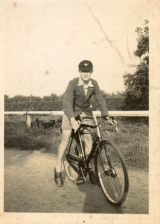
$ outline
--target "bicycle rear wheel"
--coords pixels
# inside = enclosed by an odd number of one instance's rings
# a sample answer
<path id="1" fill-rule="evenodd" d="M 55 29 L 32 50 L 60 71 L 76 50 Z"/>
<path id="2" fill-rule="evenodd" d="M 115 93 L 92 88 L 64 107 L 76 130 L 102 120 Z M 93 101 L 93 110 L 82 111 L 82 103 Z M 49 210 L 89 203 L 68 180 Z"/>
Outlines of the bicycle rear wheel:
<path id="1" fill-rule="evenodd" d="M 129 181 L 127 169 L 122 155 L 119 149 L 112 142 L 104 141 L 103 141 L 100 146 L 99 151 L 97 152 L 95 164 L 96 174 L 98 178 L 100 186 L 102 190 L 102 191 L 109 202 L 110 203 L 115 206 L 119 206 L 123 204 L 126 200 L 129 188 Z"/>
<path id="2" fill-rule="evenodd" d="M 68 177 L 71 181 L 75 181 L 77 179 L 78 175 L 78 173 L 74 170 L 76 169 L 73 169 L 71 165 L 70 165 L 66 159 L 65 158 L 63 162 L 64 166 L 64 167 L 66 171 L 66 173 Z M 76 138 L 73 138 L 70 148 L 70 154 L 74 156 L 78 156 L 78 145 L 75 139 Z M 79 170 L 78 165 L 77 166 L 77 170 Z M 76 161 L 75 164 L 72 165 L 76 166 Z M 67 151 L 69 150 L 68 148 Z"/>

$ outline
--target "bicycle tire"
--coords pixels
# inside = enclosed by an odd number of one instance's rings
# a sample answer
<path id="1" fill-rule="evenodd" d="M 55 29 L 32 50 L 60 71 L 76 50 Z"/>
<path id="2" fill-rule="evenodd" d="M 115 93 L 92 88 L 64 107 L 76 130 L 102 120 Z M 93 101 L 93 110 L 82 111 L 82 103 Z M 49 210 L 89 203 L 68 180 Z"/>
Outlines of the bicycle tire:
<path id="1" fill-rule="evenodd" d="M 77 179 L 78 175 L 78 174 L 71 166 L 67 161 L 65 158 L 63 162 L 65 170 L 68 177 L 71 181 L 75 181 Z M 77 156 L 78 156 L 78 152 L 77 147 L 79 147 L 77 142 L 75 138 L 73 138 L 70 148 L 70 154 L 74 156 L 74 155 Z M 69 150 L 68 145 L 67 150 L 67 151 Z M 77 168 L 78 170 L 78 167 Z"/>
<path id="2" fill-rule="evenodd" d="M 99 184 L 102 190 L 102 191 L 109 203 L 115 206 L 121 206 L 125 201 L 127 197 L 129 188 L 129 181 L 127 168 L 124 159 L 120 150 L 115 144 L 109 141 L 102 141 L 100 145 L 99 149 L 97 152 L 95 160 L 95 169 L 98 181 Z"/>

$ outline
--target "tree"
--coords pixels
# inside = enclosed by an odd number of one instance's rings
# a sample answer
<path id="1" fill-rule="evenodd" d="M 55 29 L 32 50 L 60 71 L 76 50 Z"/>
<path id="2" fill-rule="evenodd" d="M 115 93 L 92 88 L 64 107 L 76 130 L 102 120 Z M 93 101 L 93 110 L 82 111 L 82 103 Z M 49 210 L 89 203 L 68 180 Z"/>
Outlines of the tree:
<path id="1" fill-rule="evenodd" d="M 135 52 L 134 53 L 135 56 L 140 58 L 140 63 L 134 68 L 136 68 L 134 73 L 132 74 L 128 73 L 124 75 L 124 83 L 126 88 L 125 91 L 126 96 L 125 101 L 125 109 L 130 110 L 148 110 L 149 108 L 149 32 L 148 21 L 146 20 L 143 28 L 137 28 L 136 31 L 138 35 L 137 42 L 137 48 Z"/>
<path id="2" fill-rule="evenodd" d="M 9 95 L 6 95 L 5 93 L 4 97 L 4 101 L 5 103 L 9 103 Z"/>
<path id="3" fill-rule="evenodd" d="M 18 103 L 23 100 L 23 95 L 17 95 L 13 97 L 12 98 L 12 102 Z"/>

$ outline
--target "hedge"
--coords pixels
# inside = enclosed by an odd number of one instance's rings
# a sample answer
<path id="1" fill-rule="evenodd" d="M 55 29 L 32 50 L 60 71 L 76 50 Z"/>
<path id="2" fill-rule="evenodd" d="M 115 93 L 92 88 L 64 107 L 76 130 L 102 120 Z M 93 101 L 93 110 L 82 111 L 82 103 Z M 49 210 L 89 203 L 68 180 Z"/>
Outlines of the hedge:
<path id="1" fill-rule="evenodd" d="M 15 102 L 9 103 L 5 103 L 5 111 L 25 111 L 29 110 L 36 111 L 61 111 L 62 109 L 62 100 L 58 100 L 58 99 L 54 101 L 39 101 L 31 102 L 31 103 L 28 101 L 21 101 L 17 103 Z M 115 110 L 122 110 L 122 109 L 124 106 L 124 98 L 108 98 L 106 101 L 107 108 L 112 111 Z M 96 102 L 94 98 L 91 101 L 91 102 L 93 109 L 94 110 L 98 110 L 98 107 Z"/>

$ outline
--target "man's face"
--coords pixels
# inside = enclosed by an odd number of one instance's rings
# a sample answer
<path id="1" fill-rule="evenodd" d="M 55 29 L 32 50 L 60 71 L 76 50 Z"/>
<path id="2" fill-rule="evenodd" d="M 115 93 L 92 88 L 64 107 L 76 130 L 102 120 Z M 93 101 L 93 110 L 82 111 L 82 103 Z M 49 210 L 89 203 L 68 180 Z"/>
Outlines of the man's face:
<path id="1" fill-rule="evenodd" d="M 89 81 L 90 77 L 92 73 L 93 72 L 83 72 L 81 71 L 79 72 L 80 74 L 81 79 L 85 82 Z"/>

